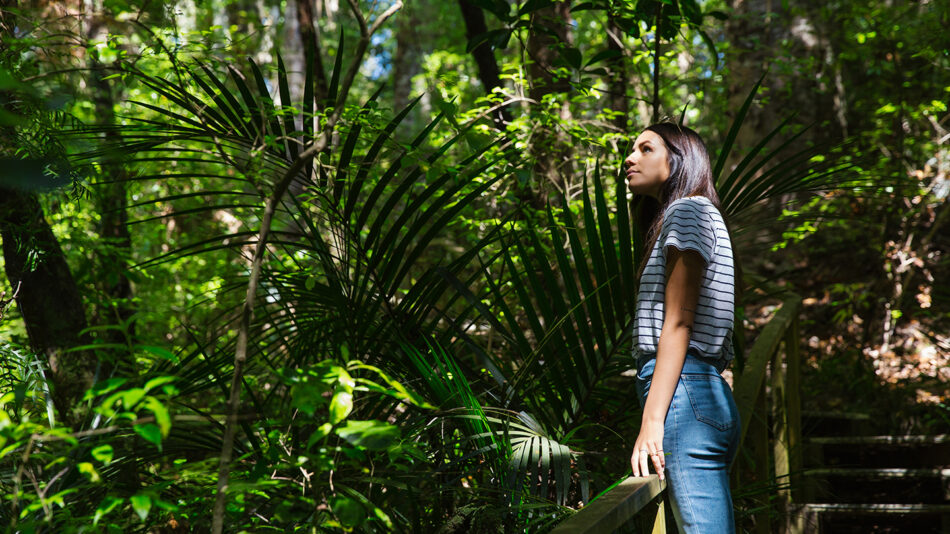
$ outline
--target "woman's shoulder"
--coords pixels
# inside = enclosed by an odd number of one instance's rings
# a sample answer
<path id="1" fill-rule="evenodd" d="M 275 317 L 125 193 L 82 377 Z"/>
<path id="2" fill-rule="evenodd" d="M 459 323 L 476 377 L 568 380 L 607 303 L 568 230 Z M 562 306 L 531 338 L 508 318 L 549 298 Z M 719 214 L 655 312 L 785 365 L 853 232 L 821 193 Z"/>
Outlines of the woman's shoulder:
<path id="1" fill-rule="evenodd" d="M 665 210 L 664 216 L 671 215 L 679 217 L 688 217 L 707 213 L 717 210 L 711 200 L 704 196 L 690 196 L 677 199 L 670 203 Z"/>

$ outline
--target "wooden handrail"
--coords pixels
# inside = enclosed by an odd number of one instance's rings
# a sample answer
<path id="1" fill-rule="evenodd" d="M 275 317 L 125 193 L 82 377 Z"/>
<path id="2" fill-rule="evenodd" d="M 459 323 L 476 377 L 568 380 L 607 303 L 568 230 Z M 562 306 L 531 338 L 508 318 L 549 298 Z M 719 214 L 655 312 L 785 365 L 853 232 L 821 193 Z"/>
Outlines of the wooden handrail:
<path id="1" fill-rule="evenodd" d="M 735 378 L 733 391 L 741 422 L 740 447 L 742 447 L 751 426 L 759 443 L 757 447 L 759 474 L 769 474 L 769 456 L 774 456 L 776 477 L 792 476 L 792 488 L 798 487 L 794 481 L 801 467 L 800 359 L 798 347 L 798 318 L 801 308 L 801 297 L 791 292 L 759 336 L 749 352 L 743 372 Z M 630 477 L 594 500 L 552 530 L 552 534 L 595 534 L 611 532 L 637 519 L 647 519 L 645 527 L 655 534 L 666 533 L 663 499 L 667 483 L 654 474 L 646 477 Z M 765 376 L 770 362 L 772 367 L 772 396 L 776 417 L 774 453 L 769 454 L 766 422 L 768 409 L 765 394 Z M 757 527 L 763 532 L 768 532 L 767 509 L 757 513 Z M 642 513 L 652 502 L 658 502 L 656 517 L 642 518 Z M 780 494 L 786 502 L 791 502 L 792 494 L 786 490 Z M 785 369 L 779 346 L 785 341 Z"/>
<path id="2" fill-rule="evenodd" d="M 739 411 L 741 423 L 740 448 L 749 429 L 756 401 L 765 379 L 767 365 L 772 359 L 785 335 L 788 328 L 797 317 L 801 307 L 801 298 L 795 294 L 786 299 L 779 309 L 765 327 L 748 354 L 743 372 L 734 381 L 733 394 Z"/>
<path id="3" fill-rule="evenodd" d="M 657 498 L 666 488 L 666 480 L 660 481 L 656 474 L 645 477 L 629 477 L 611 490 L 597 498 L 572 516 L 559 524 L 550 534 L 557 534 L 609 533 L 622 526 Z M 661 501 L 654 524 L 653 532 L 665 533 L 665 516 Z"/>

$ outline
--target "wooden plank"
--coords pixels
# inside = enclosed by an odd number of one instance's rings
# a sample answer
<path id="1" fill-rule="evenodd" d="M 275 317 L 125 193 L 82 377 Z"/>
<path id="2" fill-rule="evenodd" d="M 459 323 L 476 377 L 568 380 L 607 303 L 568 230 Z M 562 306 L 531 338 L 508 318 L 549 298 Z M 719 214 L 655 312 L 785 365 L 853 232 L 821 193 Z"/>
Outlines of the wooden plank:
<path id="1" fill-rule="evenodd" d="M 845 444 L 858 446 L 863 445 L 889 445 L 900 446 L 923 445 L 934 445 L 950 443 L 950 434 L 934 434 L 932 435 L 889 435 L 867 436 L 842 436 L 814 437 L 808 438 L 807 442 L 820 445 Z"/>
<path id="2" fill-rule="evenodd" d="M 765 327 L 750 350 L 746 362 L 744 372 L 735 379 L 734 396 L 740 416 L 741 424 L 740 449 L 748 430 L 758 393 L 764 380 L 767 365 L 783 339 L 788 326 L 797 315 L 801 306 L 801 297 L 794 293 L 784 301 L 781 307 Z"/>
<path id="3" fill-rule="evenodd" d="M 755 475 L 757 484 L 765 484 L 769 479 L 770 464 L 769 460 L 768 415 L 768 404 L 765 392 L 765 381 L 760 381 L 760 391 L 757 397 L 754 416 L 751 421 L 752 428 L 750 437 L 755 456 Z M 755 521 L 755 533 L 760 534 L 772 534 L 770 522 L 771 514 L 769 507 L 769 495 L 760 495 L 761 501 L 758 506 L 759 510 L 753 514 Z"/>
<path id="4" fill-rule="evenodd" d="M 787 422 L 787 400 L 786 375 L 784 371 L 782 353 L 777 350 L 773 356 L 771 364 L 771 382 L 773 434 L 774 438 L 773 451 L 775 478 L 778 484 L 782 485 L 790 483 L 789 476 L 790 472 L 789 457 L 789 430 Z M 785 505 L 790 501 L 790 492 L 787 487 L 783 487 L 778 490 L 778 494 Z"/>
<path id="5" fill-rule="evenodd" d="M 601 496 L 558 525 L 550 534 L 589 534 L 610 532 L 623 525 L 649 504 L 666 489 L 666 480 L 660 481 L 656 474 L 645 477 L 630 477 L 605 494 Z"/>
<path id="6" fill-rule="evenodd" d="M 666 524 L 666 520 L 665 505 L 662 499 L 659 502 L 657 514 L 653 527 L 651 534 L 667 534 Z"/>
<path id="7" fill-rule="evenodd" d="M 802 419 L 801 412 L 801 363 L 799 320 L 797 314 L 790 325 L 785 339 L 786 357 L 785 398 L 787 433 L 788 468 L 790 473 L 791 491 L 790 497 L 792 501 L 801 502 L 802 493 L 801 482 L 801 474 L 803 467 Z"/>

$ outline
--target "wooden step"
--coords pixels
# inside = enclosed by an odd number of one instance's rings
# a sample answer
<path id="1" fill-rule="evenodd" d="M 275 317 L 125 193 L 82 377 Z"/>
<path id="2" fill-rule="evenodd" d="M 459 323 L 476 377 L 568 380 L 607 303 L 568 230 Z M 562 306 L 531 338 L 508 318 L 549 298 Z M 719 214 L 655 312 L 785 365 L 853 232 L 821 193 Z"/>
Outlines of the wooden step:
<path id="1" fill-rule="evenodd" d="M 870 436 L 841 436 L 805 438 L 803 460 L 806 467 L 851 467 L 874 468 L 937 468 L 950 467 L 950 434 L 934 435 Z"/>
<path id="2" fill-rule="evenodd" d="M 802 410 L 802 435 L 807 436 L 848 436 L 867 435 L 871 433 L 872 421 L 870 414 L 858 412 L 843 412 L 812 410 Z"/>
<path id="3" fill-rule="evenodd" d="M 792 508 L 790 520 L 791 532 L 815 534 L 847 534 L 888 533 L 939 534 L 950 534 L 950 504 L 905 504 L 809 503 Z"/>
<path id="4" fill-rule="evenodd" d="M 882 502 L 903 503 L 950 504 L 950 469 L 942 468 L 927 469 L 889 468 L 815 468 L 805 470 L 802 482 L 804 500 L 845 503 L 865 503 Z"/>

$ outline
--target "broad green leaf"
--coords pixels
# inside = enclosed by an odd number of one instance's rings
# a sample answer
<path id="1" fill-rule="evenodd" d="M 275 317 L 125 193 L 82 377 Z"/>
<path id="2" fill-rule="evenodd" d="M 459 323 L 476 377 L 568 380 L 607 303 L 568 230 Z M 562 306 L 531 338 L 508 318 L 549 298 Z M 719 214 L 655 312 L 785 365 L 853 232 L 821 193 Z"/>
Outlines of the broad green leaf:
<path id="1" fill-rule="evenodd" d="M 138 494 L 131 497 L 130 500 L 134 510 L 139 517 L 144 521 L 148 515 L 152 505 L 151 499 L 148 495 L 142 494 Z"/>
<path id="2" fill-rule="evenodd" d="M 144 397 L 146 392 L 141 388 L 133 388 L 129 390 L 118 393 L 118 397 L 122 399 L 124 408 L 131 411 Z"/>
<path id="3" fill-rule="evenodd" d="M 134 428 L 135 432 L 148 441 L 156 445 L 160 450 L 162 445 L 162 433 L 160 428 L 156 425 L 152 423 L 144 423 L 146 424 L 135 425 Z"/>
<path id="4" fill-rule="evenodd" d="M 177 380 L 177 377 L 171 376 L 160 376 L 162 377 L 157 377 L 150 380 L 145 384 L 144 389 L 146 393 L 150 391 L 154 388 L 163 385 L 168 384 Z"/>
<path id="5" fill-rule="evenodd" d="M 144 346 L 140 345 L 138 348 L 156 355 L 168 361 L 175 363 L 179 363 L 180 361 L 179 357 L 172 352 L 166 349 L 161 347 L 151 346 Z"/>
<path id="6" fill-rule="evenodd" d="M 107 496 L 102 500 L 97 509 L 93 521 L 93 525 L 98 525 L 99 520 L 123 502 L 122 498 Z"/>
<path id="7" fill-rule="evenodd" d="M 112 446 L 108 444 L 104 444 L 94 448 L 91 452 L 92 457 L 98 461 L 106 465 L 111 463 L 114 455 L 114 451 Z"/>
<path id="8" fill-rule="evenodd" d="M 327 404 L 328 400 L 323 394 L 332 390 L 331 386 L 319 380 L 307 380 L 294 384 L 291 388 L 291 405 L 309 416 L 313 416 L 316 410 L 323 405 Z"/>
<path id="9" fill-rule="evenodd" d="M 324 423 L 313 432 L 308 440 L 307 448 L 310 448 L 323 438 L 330 433 L 333 427 L 331 423 Z"/>
<path id="10" fill-rule="evenodd" d="M 330 498 L 331 509 L 344 527 L 352 528 L 357 526 L 366 520 L 366 512 L 363 506 L 355 500 L 345 496 L 338 495 Z"/>
<path id="11" fill-rule="evenodd" d="M 167 408 L 157 399 L 154 397 L 149 396 L 146 400 L 145 404 L 147 409 L 153 412 L 157 423 L 161 431 L 162 437 L 167 437 L 170 431 L 171 425 L 171 418 Z"/>
<path id="12" fill-rule="evenodd" d="M 77 466 L 78 470 L 83 474 L 87 476 L 90 481 L 94 483 L 98 482 L 102 479 L 99 474 L 96 470 L 92 463 L 88 462 L 80 462 Z"/>
<path id="13" fill-rule="evenodd" d="M 103 394 L 108 393 L 117 389 L 127 382 L 127 378 L 111 378 L 106 380 L 98 382 L 91 388 L 86 393 L 83 400 L 87 400 Z"/>
<path id="14" fill-rule="evenodd" d="M 375 420 L 361 421 L 348 420 L 345 426 L 336 429 L 337 434 L 355 446 L 371 450 L 385 450 L 399 441 L 400 437 L 400 427 L 384 422 Z"/>
<path id="15" fill-rule="evenodd" d="M 337 391 L 334 395 L 330 404 L 329 412 L 330 414 L 330 421 L 332 424 L 336 424 L 343 420 L 351 413 L 353 405 L 352 393 L 348 391 Z"/>

